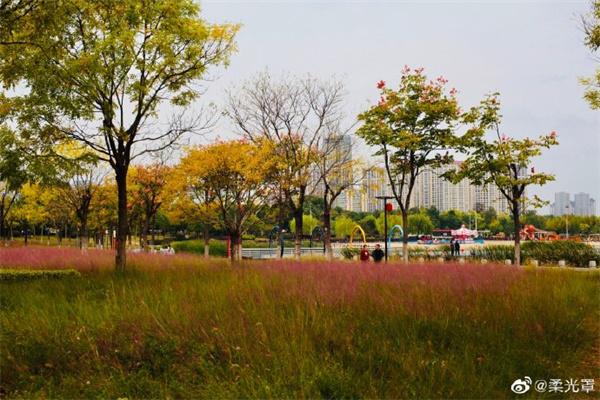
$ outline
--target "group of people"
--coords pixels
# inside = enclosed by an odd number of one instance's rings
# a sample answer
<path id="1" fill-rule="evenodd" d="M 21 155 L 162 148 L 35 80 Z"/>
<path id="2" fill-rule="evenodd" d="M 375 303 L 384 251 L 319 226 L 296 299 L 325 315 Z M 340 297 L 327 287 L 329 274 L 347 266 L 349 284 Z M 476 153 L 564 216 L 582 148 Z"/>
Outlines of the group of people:
<path id="1" fill-rule="evenodd" d="M 376 264 L 377 263 L 381 262 L 384 257 L 384 253 L 381 249 L 379 244 L 375 244 L 375 249 L 372 254 L 368 251 L 367 245 L 364 245 L 362 250 L 360 254 L 360 261 L 363 262 L 367 262 L 370 260 L 371 256 Z"/>
<path id="2" fill-rule="evenodd" d="M 366 245 L 364 245 L 362 250 L 361 250 L 359 258 L 361 262 L 366 262 L 370 261 L 371 256 L 376 264 L 377 263 L 381 262 L 384 257 L 384 253 L 381 249 L 379 244 L 376 244 L 373 253 L 370 253 Z M 450 242 L 450 250 L 452 256 L 460 256 L 460 244 L 459 240 L 452 239 Z"/>
<path id="3" fill-rule="evenodd" d="M 460 254 L 460 245 L 459 241 L 453 238 L 450 242 L 450 251 L 452 256 L 459 256 Z"/>

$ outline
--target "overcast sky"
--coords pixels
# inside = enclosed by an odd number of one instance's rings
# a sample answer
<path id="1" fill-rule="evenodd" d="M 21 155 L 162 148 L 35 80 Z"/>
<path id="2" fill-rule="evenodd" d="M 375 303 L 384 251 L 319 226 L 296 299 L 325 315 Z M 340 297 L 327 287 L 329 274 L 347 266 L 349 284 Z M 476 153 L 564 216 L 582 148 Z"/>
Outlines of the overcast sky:
<path id="1" fill-rule="evenodd" d="M 578 16 L 589 9 L 588 1 L 527 2 L 523 1 L 345 2 L 203 1 L 203 15 L 210 22 L 237 22 L 243 25 L 238 37 L 239 51 L 232 58 L 230 68 L 219 72 L 219 79 L 210 85 L 206 100 L 222 103 L 224 89 L 240 83 L 266 68 L 273 73 L 288 72 L 301 75 L 307 73 L 325 80 L 333 76 L 344 80 L 349 93 L 348 112 L 353 115 L 364 110 L 378 98 L 377 82 L 382 79 L 390 85 L 397 85 L 403 66 L 424 67 L 429 77 L 444 76 L 459 92 L 460 105 L 466 108 L 477 104 L 486 92 L 501 92 L 503 122 L 501 132 L 517 138 L 557 132 L 560 144 L 535 161 L 536 170 L 556 174 L 556 181 L 531 191 L 544 199 L 553 201 L 555 191 L 585 192 L 600 201 L 600 134 L 599 113 L 591 110 L 582 98 L 583 91 L 577 77 L 591 75 L 597 65 L 584 45 Z M 228 136 L 229 127 L 222 125 L 218 134 Z"/>

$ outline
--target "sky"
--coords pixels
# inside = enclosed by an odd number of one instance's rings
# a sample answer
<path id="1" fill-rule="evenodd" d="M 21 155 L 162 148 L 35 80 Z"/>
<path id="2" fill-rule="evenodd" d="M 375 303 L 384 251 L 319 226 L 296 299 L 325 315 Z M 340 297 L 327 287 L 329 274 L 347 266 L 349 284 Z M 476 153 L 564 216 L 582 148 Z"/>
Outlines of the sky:
<path id="1" fill-rule="evenodd" d="M 503 119 L 501 132 L 518 139 L 556 131 L 560 145 L 548 150 L 531 164 L 536 170 L 555 174 L 556 180 L 529 192 L 553 203 L 555 192 L 588 193 L 600 204 L 600 113 L 590 109 L 582 97 L 584 91 L 577 78 L 592 75 L 598 64 L 585 46 L 578 16 L 588 11 L 589 3 L 584 1 L 342 1 L 205 1 L 201 3 L 203 18 L 212 23 L 235 22 L 243 25 L 237 39 L 239 51 L 233 55 L 228 69 L 216 71 L 218 79 L 209 85 L 203 101 L 224 105 L 224 91 L 266 69 L 273 73 L 309 74 L 320 79 L 338 78 L 345 83 L 348 92 L 347 113 L 353 117 L 378 100 L 377 82 L 383 79 L 391 86 L 398 85 L 401 71 L 406 64 L 412 68 L 424 67 L 427 75 L 432 78 L 442 75 L 458 90 L 459 105 L 466 108 L 476 105 L 488 92 L 500 92 Z M 222 120 L 216 131 L 222 137 L 229 137 L 232 127 Z M 546 206 L 541 213 L 550 211 Z"/>

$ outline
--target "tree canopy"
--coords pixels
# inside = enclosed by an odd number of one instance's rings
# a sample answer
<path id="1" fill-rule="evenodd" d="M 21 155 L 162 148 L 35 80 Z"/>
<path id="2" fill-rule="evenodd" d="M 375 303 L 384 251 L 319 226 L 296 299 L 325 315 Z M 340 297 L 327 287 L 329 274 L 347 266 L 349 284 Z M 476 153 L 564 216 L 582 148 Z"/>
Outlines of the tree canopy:
<path id="1" fill-rule="evenodd" d="M 452 148 L 456 141 L 455 124 L 458 120 L 461 112 L 456 99 L 456 89 L 447 89 L 447 80 L 442 77 L 430 81 L 425 74 L 423 68 L 412 70 L 406 66 L 402 73 L 398 89 L 391 88 L 382 80 L 376 85 L 382 95 L 378 103 L 359 115 L 359 120 L 364 123 L 357 132 L 358 136 L 363 138 L 367 144 L 377 149 L 375 154 L 383 156 L 389 184 L 402 214 L 404 231 L 403 244 L 404 263 L 408 260 L 407 244 L 408 238 L 408 212 L 410 208 L 410 199 L 417 178 L 425 168 L 434 168 L 452 161 L 452 156 L 442 151 Z"/>
<path id="2" fill-rule="evenodd" d="M 10 17 L 0 22 L 0 76 L 6 89 L 26 88 L 24 95 L 13 96 L 12 103 L 19 113 L 19 125 L 33 132 L 51 132 L 84 143 L 112 166 L 115 173 L 119 198 L 116 265 L 121 269 L 125 267 L 125 239 L 127 235 L 127 197 L 126 178 L 130 162 L 137 156 L 169 147 L 184 133 L 196 131 L 201 125 L 200 118 L 175 114 L 166 126 L 150 122 L 156 120 L 159 105 L 167 101 L 175 107 L 188 105 L 202 93 L 196 85 L 204 77 L 211 66 L 227 64 L 231 52 L 235 50 L 234 36 L 240 26 L 230 24 L 212 25 L 200 18 L 200 6 L 191 0 L 134 0 L 112 1 L 74 0 L 61 2 L 34 2 L 25 10 L 17 8 L 11 11 Z"/>

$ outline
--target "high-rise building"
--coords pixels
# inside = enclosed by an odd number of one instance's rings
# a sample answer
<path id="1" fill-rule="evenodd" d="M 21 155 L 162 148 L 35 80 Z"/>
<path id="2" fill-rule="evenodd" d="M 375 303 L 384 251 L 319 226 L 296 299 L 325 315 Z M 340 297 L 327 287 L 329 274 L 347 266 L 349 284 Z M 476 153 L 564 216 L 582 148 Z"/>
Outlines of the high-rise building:
<path id="1" fill-rule="evenodd" d="M 458 210 L 464 212 L 469 212 L 473 210 L 485 210 L 492 208 L 501 213 L 509 213 L 508 202 L 495 185 L 490 183 L 482 186 L 475 186 L 467 178 L 456 184 L 455 184 L 441 177 L 445 172 L 459 169 L 462 162 L 457 161 L 453 163 L 441 166 L 435 169 L 425 169 L 417 179 L 413 193 L 414 199 L 411 203 L 416 207 L 421 207 L 428 208 L 434 205 L 439 211 Z"/>
<path id="2" fill-rule="evenodd" d="M 573 210 L 572 214 L 580 216 L 586 216 L 590 215 L 590 194 L 580 192 L 574 195 Z"/>
<path id="3" fill-rule="evenodd" d="M 555 195 L 555 201 L 553 207 L 553 215 L 560 216 L 568 213 L 572 213 L 572 210 L 570 198 L 570 194 L 566 192 L 556 192 Z"/>

